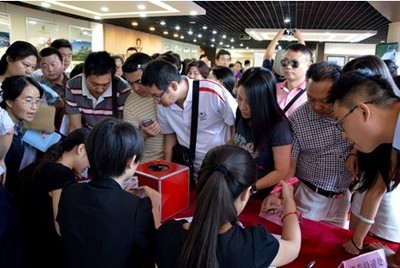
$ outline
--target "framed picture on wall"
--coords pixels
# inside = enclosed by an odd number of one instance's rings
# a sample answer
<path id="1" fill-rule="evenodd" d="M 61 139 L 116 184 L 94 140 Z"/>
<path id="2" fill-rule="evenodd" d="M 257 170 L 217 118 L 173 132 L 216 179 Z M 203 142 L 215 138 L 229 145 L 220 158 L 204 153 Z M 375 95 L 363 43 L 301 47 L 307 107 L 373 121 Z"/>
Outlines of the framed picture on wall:
<path id="1" fill-rule="evenodd" d="M 336 63 L 338 65 L 342 67 L 345 65 L 345 57 L 343 56 L 327 56 L 327 61 Z"/>
<path id="2" fill-rule="evenodd" d="M 0 14 L 0 49 L 3 48 L 7 48 L 10 44 L 10 18 L 9 14 L 1 13 Z"/>
<path id="3" fill-rule="evenodd" d="M 394 42 L 390 43 L 384 43 L 378 44 L 376 45 L 375 54 L 381 58 L 382 60 L 389 59 L 395 61 L 396 59 L 396 54 L 398 50 L 398 44 L 397 42 Z"/>
<path id="4" fill-rule="evenodd" d="M 58 38 L 58 24 L 56 23 L 41 20 L 33 18 L 28 18 L 27 16 L 26 20 L 27 24 L 27 41 L 34 45 L 39 51 L 44 48 L 49 46 L 54 40 Z"/>
<path id="5" fill-rule="evenodd" d="M 70 32 L 70 40 L 72 47 L 73 53 L 72 60 L 75 61 L 84 61 L 87 55 L 91 52 L 92 48 L 92 30 L 87 28 L 78 27 L 74 26 L 69 26 Z"/>

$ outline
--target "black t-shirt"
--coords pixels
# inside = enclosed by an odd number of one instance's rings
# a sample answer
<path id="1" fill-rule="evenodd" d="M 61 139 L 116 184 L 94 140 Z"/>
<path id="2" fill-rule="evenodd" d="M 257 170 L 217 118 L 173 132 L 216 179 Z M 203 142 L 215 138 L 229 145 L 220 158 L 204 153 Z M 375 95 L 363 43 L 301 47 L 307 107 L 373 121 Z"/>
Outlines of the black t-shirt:
<path id="1" fill-rule="evenodd" d="M 51 162 L 44 165 L 34 183 L 24 188 L 21 195 L 18 198 L 18 205 L 21 215 L 24 234 L 25 250 L 28 257 L 28 264 L 31 266 L 36 265 L 45 266 L 46 263 L 56 266 L 61 266 L 63 253 L 61 237 L 57 234 L 54 225 L 53 205 L 52 198 L 49 193 L 58 189 L 62 189 L 64 185 L 75 182 L 75 175 L 71 169 L 59 163 Z M 40 240 L 41 246 L 37 247 Z"/>
<path id="2" fill-rule="evenodd" d="M 218 248 L 219 264 L 220 268 L 264 267 L 268 267 L 278 253 L 279 245 L 278 240 L 266 231 L 264 227 L 260 225 L 248 228 L 242 228 L 236 223 L 230 230 L 223 234 L 219 235 L 218 242 Z M 172 220 L 163 224 L 157 231 L 156 256 L 156 261 L 158 268 L 171 268 L 176 267 L 176 263 L 187 235 L 188 231 L 183 228 L 184 220 L 177 221 Z"/>

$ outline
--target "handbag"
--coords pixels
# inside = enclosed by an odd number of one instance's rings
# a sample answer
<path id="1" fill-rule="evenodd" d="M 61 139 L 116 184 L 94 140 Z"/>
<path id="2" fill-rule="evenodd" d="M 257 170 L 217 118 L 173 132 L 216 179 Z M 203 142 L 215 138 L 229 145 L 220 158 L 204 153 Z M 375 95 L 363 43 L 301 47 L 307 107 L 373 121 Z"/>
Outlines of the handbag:
<path id="1" fill-rule="evenodd" d="M 194 178 L 194 166 L 196 145 L 197 135 L 198 116 L 199 94 L 199 81 L 194 79 L 193 84 L 192 111 L 191 120 L 190 148 L 181 145 L 178 141 L 172 149 L 172 162 L 183 165 L 188 166 L 190 171 L 190 183 L 193 188 L 196 184 Z"/>

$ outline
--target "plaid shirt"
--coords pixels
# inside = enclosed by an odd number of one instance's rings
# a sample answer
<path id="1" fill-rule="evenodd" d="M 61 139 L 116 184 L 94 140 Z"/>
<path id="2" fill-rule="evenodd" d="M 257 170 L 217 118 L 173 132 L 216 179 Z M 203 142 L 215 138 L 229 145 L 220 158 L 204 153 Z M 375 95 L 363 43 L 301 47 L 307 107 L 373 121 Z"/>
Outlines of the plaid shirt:
<path id="1" fill-rule="evenodd" d="M 297 158 L 296 176 L 300 179 L 307 181 L 318 187 L 328 191 L 339 192 L 345 191 L 349 186 L 352 180 L 352 175 L 345 165 L 346 158 L 352 146 L 347 141 L 342 138 L 341 132 L 335 125 L 333 119 L 321 117 L 314 112 L 307 101 L 295 111 L 289 118 L 293 131 L 292 158 Z"/>

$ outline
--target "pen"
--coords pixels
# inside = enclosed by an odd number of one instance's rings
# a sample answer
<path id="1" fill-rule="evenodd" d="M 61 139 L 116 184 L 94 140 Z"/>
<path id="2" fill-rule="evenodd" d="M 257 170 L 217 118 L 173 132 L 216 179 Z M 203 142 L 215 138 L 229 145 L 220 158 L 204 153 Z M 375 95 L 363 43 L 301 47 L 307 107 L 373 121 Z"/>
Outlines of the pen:
<path id="1" fill-rule="evenodd" d="M 285 182 L 289 185 L 292 185 L 298 182 L 298 178 L 297 177 L 293 177 L 287 181 Z M 282 186 L 280 185 L 276 185 L 270 193 L 274 193 L 280 191 L 282 188 Z"/>

